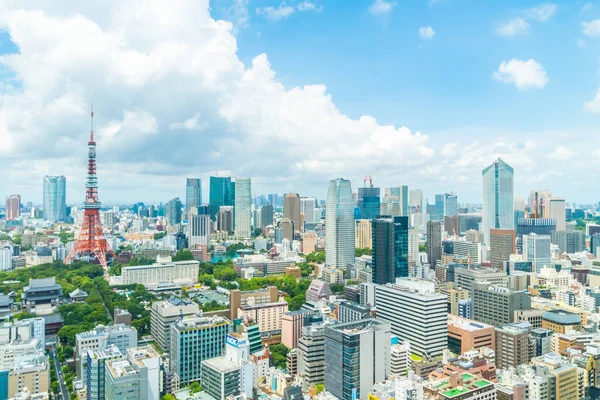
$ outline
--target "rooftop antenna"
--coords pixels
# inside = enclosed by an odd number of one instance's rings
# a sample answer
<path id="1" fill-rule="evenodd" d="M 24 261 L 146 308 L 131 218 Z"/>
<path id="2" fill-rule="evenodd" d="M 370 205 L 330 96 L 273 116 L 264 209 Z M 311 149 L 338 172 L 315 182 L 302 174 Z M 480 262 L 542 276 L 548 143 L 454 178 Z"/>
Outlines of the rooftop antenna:
<path id="1" fill-rule="evenodd" d="M 91 109 L 91 129 L 90 138 L 90 142 L 94 142 L 94 130 L 93 119 L 94 115 L 93 108 L 93 104 L 92 102 Z"/>

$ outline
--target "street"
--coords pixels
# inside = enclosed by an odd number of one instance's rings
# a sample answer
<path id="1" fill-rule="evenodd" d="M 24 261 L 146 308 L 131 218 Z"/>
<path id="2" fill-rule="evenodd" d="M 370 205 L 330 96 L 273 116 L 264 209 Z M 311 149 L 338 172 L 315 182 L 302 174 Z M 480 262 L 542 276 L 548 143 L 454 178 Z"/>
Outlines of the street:
<path id="1" fill-rule="evenodd" d="M 67 389 L 62 371 L 61 365 L 58 359 L 55 345 L 52 345 L 51 355 L 53 358 L 54 365 L 57 381 L 58 381 L 63 400 L 69 400 L 69 393 Z"/>

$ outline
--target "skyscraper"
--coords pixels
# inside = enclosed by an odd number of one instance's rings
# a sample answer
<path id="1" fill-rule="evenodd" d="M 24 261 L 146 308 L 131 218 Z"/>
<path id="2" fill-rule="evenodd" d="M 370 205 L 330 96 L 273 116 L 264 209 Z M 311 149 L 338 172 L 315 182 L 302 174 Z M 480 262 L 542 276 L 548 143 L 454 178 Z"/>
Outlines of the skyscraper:
<path id="1" fill-rule="evenodd" d="M 490 229 L 494 228 L 505 229 L 514 229 L 514 171 L 512 167 L 499 158 L 482 171 L 483 185 L 483 216 L 482 223 L 484 234 L 484 243 L 489 246 L 490 238 Z"/>
<path id="2" fill-rule="evenodd" d="M 312 223 L 317 222 L 315 213 L 316 205 L 316 199 L 309 197 L 302 197 L 300 200 L 300 213 L 304 215 L 304 221 L 307 223 Z"/>
<path id="3" fill-rule="evenodd" d="M 189 248 L 193 248 L 196 244 L 205 245 L 209 245 L 209 237 L 211 233 L 211 227 L 212 223 L 208 214 L 197 214 L 193 215 L 189 215 L 188 228 L 188 242 Z"/>
<path id="4" fill-rule="evenodd" d="M 458 207 L 457 198 L 456 194 L 452 193 L 448 194 L 447 192 L 445 195 L 444 193 L 443 212 L 443 216 L 451 216 L 449 217 L 456 216 L 458 213 Z"/>
<path id="5" fill-rule="evenodd" d="M 510 260 L 510 255 L 515 254 L 516 252 L 516 234 L 514 229 L 500 229 L 492 228 L 490 231 L 490 259 L 493 267 L 497 270 L 503 270 L 504 262 Z"/>
<path id="6" fill-rule="evenodd" d="M 261 209 L 261 224 L 260 226 L 261 228 L 266 226 L 273 225 L 273 223 L 274 209 L 272 204 L 265 204 Z"/>
<path id="7" fill-rule="evenodd" d="M 189 218 L 190 208 L 193 207 L 199 207 L 202 203 L 202 194 L 201 179 L 197 178 L 186 178 L 186 213 Z"/>
<path id="8" fill-rule="evenodd" d="M 409 214 L 409 189 L 407 185 L 403 185 L 400 189 L 401 189 L 400 194 L 400 206 L 401 216 L 408 216 Z"/>
<path id="9" fill-rule="evenodd" d="M 349 265 L 354 263 L 355 255 L 355 237 L 354 204 L 352 190 L 350 181 L 340 178 L 330 181 L 327 198 L 326 207 L 326 265 L 344 269 Z"/>
<path id="10" fill-rule="evenodd" d="M 409 191 L 410 195 L 410 199 L 409 204 L 411 209 L 414 209 L 415 214 L 416 213 L 424 213 L 423 206 L 423 191 L 420 189 L 413 189 Z"/>
<path id="11" fill-rule="evenodd" d="M 209 183 L 209 210 L 211 218 L 215 220 L 221 206 L 233 206 L 233 203 L 230 201 L 232 197 L 230 193 L 231 181 L 231 177 L 217 177 L 211 176 Z"/>
<path id="12" fill-rule="evenodd" d="M 63 176 L 45 176 L 43 183 L 43 197 L 44 219 L 54 223 L 57 222 L 62 222 L 66 221 L 66 178 Z"/>
<path id="13" fill-rule="evenodd" d="M 300 214 L 300 198 L 298 194 L 294 193 L 289 193 L 284 196 L 284 218 L 290 219 L 293 223 L 294 227 L 294 231 L 292 237 L 294 237 L 294 233 L 302 231 L 301 225 Z"/>
<path id="14" fill-rule="evenodd" d="M 11 195 L 6 198 L 6 220 L 16 220 L 20 217 L 21 199 L 20 195 L 16 194 L 15 195 Z"/>
<path id="15" fill-rule="evenodd" d="M 181 200 L 177 197 L 168 202 L 166 208 L 166 216 L 168 224 L 172 226 L 181 223 L 182 217 L 182 207 Z"/>
<path id="16" fill-rule="evenodd" d="M 437 261 L 441 260 L 442 252 L 442 225 L 440 221 L 427 221 L 427 237 L 426 241 L 427 247 L 428 263 L 432 266 L 436 265 Z"/>
<path id="17" fill-rule="evenodd" d="M 237 237 L 244 238 L 250 238 L 252 233 L 251 226 L 251 178 L 236 178 L 235 185 L 234 220 L 234 232 Z"/>
<path id="18" fill-rule="evenodd" d="M 542 235 L 534 233 L 531 233 L 527 235 L 523 235 L 522 239 L 523 253 L 523 261 L 532 261 L 535 273 L 539 273 L 542 267 L 551 267 L 551 236 L 547 235 Z"/>
<path id="19" fill-rule="evenodd" d="M 547 213 L 548 217 L 556 220 L 556 231 L 566 231 L 566 208 L 565 199 L 561 198 L 551 198 L 548 200 Z"/>
<path id="20" fill-rule="evenodd" d="M 372 268 L 372 275 L 373 283 L 379 284 L 394 283 L 397 277 L 408 277 L 408 216 L 396 217 L 381 216 L 372 221 L 372 253 L 373 257 Z"/>
<path id="21" fill-rule="evenodd" d="M 360 212 L 360 219 L 372 219 L 379 215 L 380 211 L 380 188 L 372 187 L 366 187 L 358 188 L 358 205 Z"/>

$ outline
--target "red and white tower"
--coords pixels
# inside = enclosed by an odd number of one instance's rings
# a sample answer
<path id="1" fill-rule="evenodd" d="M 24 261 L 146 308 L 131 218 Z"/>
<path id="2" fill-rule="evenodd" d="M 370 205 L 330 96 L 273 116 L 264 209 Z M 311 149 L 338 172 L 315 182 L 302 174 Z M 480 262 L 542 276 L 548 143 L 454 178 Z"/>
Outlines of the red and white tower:
<path id="1" fill-rule="evenodd" d="M 65 263 L 68 263 L 75 258 L 79 258 L 83 256 L 94 256 L 103 267 L 107 269 L 107 260 L 108 256 L 117 257 L 107 242 L 103 232 L 100 216 L 100 210 L 101 204 L 98 199 L 97 187 L 98 188 L 96 172 L 96 144 L 94 139 L 93 122 L 93 107 L 91 113 L 91 127 L 90 140 L 88 143 L 88 170 L 86 186 L 86 196 L 84 204 L 84 215 L 82 224 L 77 241 L 69 254 L 65 259 Z"/>

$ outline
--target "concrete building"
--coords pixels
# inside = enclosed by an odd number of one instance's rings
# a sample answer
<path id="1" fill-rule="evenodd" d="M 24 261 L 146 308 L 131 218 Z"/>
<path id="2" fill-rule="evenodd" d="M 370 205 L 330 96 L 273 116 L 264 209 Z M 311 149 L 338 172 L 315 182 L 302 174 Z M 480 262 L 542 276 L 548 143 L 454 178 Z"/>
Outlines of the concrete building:
<path id="1" fill-rule="evenodd" d="M 542 328 L 547 329 L 559 334 L 565 334 L 569 330 L 581 331 L 582 327 L 582 320 L 581 315 L 564 310 L 547 310 L 542 316 Z"/>
<path id="2" fill-rule="evenodd" d="M 270 286 L 266 288 L 252 291 L 246 291 L 242 292 L 238 290 L 231 290 L 229 296 L 229 302 L 230 320 L 234 320 L 238 318 L 238 310 L 240 306 L 251 305 L 256 305 L 270 303 L 274 303 L 278 301 L 278 289 L 274 286 Z"/>
<path id="3" fill-rule="evenodd" d="M 210 317 L 192 316 L 178 321 L 171 325 L 170 370 L 178 375 L 180 380 L 181 384 L 187 384 L 200 379 L 201 373 L 201 365 L 202 361 L 221 356 L 225 349 L 226 336 L 230 332 L 231 326 L 230 321 L 221 317 Z"/>
<path id="4" fill-rule="evenodd" d="M 581 231 L 553 231 L 551 234 L 551 240 L 552 244 L 558 245 L 560 251 L 569 254 L 585 251 L 586 247 L 585 233 Z"/>
<path id="5" fill-rule="evenodd" d="M 128 363 L 137 374 L 140 399 L 156 400 L 160 400 L 160 375 L 165 373 L 161 369 L 161 357 L 155 349 L 151 346 L 143 346 L 128 349 L 126 354 Z"/>
<path id="6" fill-rule="evenodd" d="M 292 241 L 295 237 L 295 233 L 303 231 L 301 224 L 301 220 L 300 213 L 301 215 L 300 207 L 301 209 L 300 203 L 301 203 L 299 195 L 295 193 L 289 193 L 284 196 L 284 218 L 286 218 L 293 222 L 294 230 L 292 236 Z"/>
<path id="7" fill-rule="evenodd" d="M 367 219 L 359 219 L 354 223 L 356 223 L 355 236 L 355 248 L 367 248 L 372 249 L 372 221 Z"/>
<path id="8" fill-rule="evenodd" d="M 457 287 L 467 290 L 471 293 L 476 282 L 486 281 L 496 286 L 508 287 L 509 283 L 509 279 L 507 275 L 504 271 L 496 271 L 489 268 L 473 267 L 471 268 L 456 268 L 454 271 L 454 281 Z"/>
<path id="9" fill-rule="evenodd" d="M 505 261 L 509 261 L 512 254 L 516 254 L 516 231 L 513 229 L 500 229 L 492 228 L 490 231 L 490 259 L 492 263 L 492 267 L 497 270 L 502 270 Z"/>
<path id="10" fill-rule="evenodd" d="M 448 349 L 455 354 L 460 355 L 472 350 L 478 350 L 485 347 L 495 349 L 495 333 L 494 326 L 463 318 L 456 316 L 448 315 Z"/>
<path id="11" fill-rule="evenodd" d="M 409 342 L 395 343 L 392 338 L 391 354 L 390 356 L 391 374 L 397 376 L 407 376 L 411 367 L 411 351 Z"/>
<path id="12" fill-rule="evenodd" d="M 280 336 L 282 331 L 282 321 L 284 313 L 288 311 L 288 302 L 284 300 L 270 303 L 251 305 L 249 304 L 240 306 L 238 309 L 238 317 L 253 323 L 257 325 L 261 333 L 265 335 Z"/>
<path id="13" fill-rule="evenodd" d="M 5 216 L 7 221 L 11 221 L 18 220 L 20 216 L 21 202 L 21 198 L 19 194 L 14 194 L 6 197 L 5 208 Z"/>
<path id="14" fill-rule="evenodd" d="M 230 396 L 235 396 L 240 394 L 240 369 L 237 364 L 223 357 L 218 357 L 202 361 L 201 366 L 202 371 L 201 378 L 202 386 L 207 394 L 211 396 L 215 399 L 224 399 Z"/>
<path id="15" fill-rule="evenodd" d="M 188 211 L 192 214 L 189 215 L 187 237 L 188 235 L 188 247 L 191 248 L 195 247 L 197 245 L 209 245 L 210 240 L 209 239 L 212 232 L 212 223 L 210 217 L 210 215 L 206 214 L 194 215 L 194 210 L 198 210 L 196 209 Z"/>
<path id="16" fill-rule="evenodd" d="M 468 290 L 462 289 L 457 289 L 453 287 L 449 286 L 439 286 L 439 292 L 447 296 L 448 302 L 448 314 L 459 315 L 459 304 L 461 300 L 466 300 L 470 298 L 470 294 Z"/>
<path id="17" fill-rule="evenodd" d="M 106 393 L 106 364 L 111 361 L 122 359 L 122 354 L 117 346 L 111 345 L 105 349 L 93 350 L 87 350 L 86 355 L 86 378 L 85 383 L 87 398 L 87 400 L 104 400 L 107 398 Z"/>
<path id="18" fill-rule="evenodd" d="M 302 309 L 295 311 L 288 311 L 283 314 L 281 325 L 281 343 L 290 349 L 298 347 L 298 342 L 301 337 L 304 318 L 307 315 L 313 312 L 309 310 Z"/>
<path id="19" fill-rule="evenodd" d="M 234 231 L 237 238 L 250 238 L 252 233 L 251 226 L 251 209 L 252 205 L 251 192 L 251 178 L 236 178 L 235 182 L 234 221 Z"/>
<path id="20" fill-rule="evenodd" d="M 390 324 L 376 319 L 365 319 L 365 320 L 332 325 L 325 327 L 325 389 L 338 398 L 343 400 L 362 399 L 367 399 L 369 391 L 375 383 L 385 380 L 390 375 Z"/>
<path id="21" fill-rule="evenodd" d="M 306 292 L 306 302 L 310 304 L 314 304 L 317 302 L 325 300 L 328 301 L 329 297 L 333 295 L 329 284 L 321 280 L 313 279 Z"/>
<path id="22" fill-rule="evenodd" d="M 300 214 L 304 214 L 304 221 L 307 223 L 316 223 L 321 218 L 317 218 L 316 207 L 316 199 L 311 197 L 300 197 Z"/>
<path id="23" fill-rule="evenodd" d="M 338 304 L 338 321 L 343 323 L 346 322 L 359 321 L 366 318 L 370 317 L 370 307 L 364 307 L 358 304 L 353 302 L 346 301 Z"/>
<path id="24" fill-rule="evenodd" d="M 50 392 L 50 370 L 49 361 L 47 357 L 41 353 L 31 353 L 26 355 L 22 355 L 16 358 L 12 368 L 6 370 L 8 377 L 5 383 L 7 387 L 7 398 L 17 397 L 17 393 L 22 393 L 26 387 L 32 395 Z M 2 395 L 2 377 L 0 372 L 0 395 Z"/>
<path id="25" fill-rule="evenodd" d="M 460 257 L 468 260 L 472 263 L 476 264 L 480 264 L 482 260 L 482 252 L 481 243 L 475 242 L 470 242 L 461 240 L 457 240 L 453 242 L 453 253 L 455 257 Z"/>
<path id="26" fill-rule="evenodd" d="M 199 262 L 195 260 L 181 261 L 173 262 L 170 256 L 165 257 L 157 256 L 157 262 L 151 265 L 135 266 L 131 266 L 123 267 L 121 271 L 122 284 L 126 285 L 135 284 L 142 284 L 146 286 L 166 282 L 192 285 L 198 281 L 199 267 Z"/>
<path id="27" fill-rule="evenodd" d="M 556 220 L 556 231 L 566 231 L 566 208 L 565 199 L 561 198 L 549 198 L 547 206 L 547 217 L 551 218 Z"/>
<path id="28" fill-rule="evenodd" d="M 171 336 L 171 325 L 178 320 L 187 317 L 193 316 L 200 311 L 198 304 L 188 300 L 173 299 L 172 301 L 153 301 L 151 311 L 151 321 L 150 332 L 156 343 L 164 351 L 168 352 L 171 344 L 170 340 Z"/>
<path id="29" fill-rule="evenodd" d="M 298 359 L 298 368 L 299 374 L 303 376 L 304 381 L 307 388 L 315 385 L 324 383 L 324 367 L 325 349 L 324 345 L 325 337 L 325 324 L 314 324 L 303 327 L 302 332 L 302 336 L 298 343 L 298 348 L 299 352 Z"/>
<path id="30" fill-rule="evenodd" d="M 507 324 L 496 328 L 496 333 L 495 357 L 497 368 L 504 369 L 510 367 L 516 367 L 522 364 L 528 364 L 535 354 L 535 341 L 530 337 L 528 329 L 520 323 L 518 324 Z"/>
<path id="31" fill-rule="evenodd" d="M 549 398 L 554 399 L 568 400 L 573 399 L 580 399 L 584 398 L 583 378 L 583 371 L 579 371 L 576 365 L 570 364 L 563 362 L 561 355 L 551 353 L 531 359 L 537 375 L 546 378 L 549 382 L 548 389 Z"/>
<path id="32" fill-rule="evenodd" d="M 539 273 L 543 267 L 547 267 L 551 265 L 551 235 L 544 235 L 533 233 L 522 236 L 523 254 L 523 260 L 532 262 L 535 272 Z"/>
<path id="33" fill-rule="evenodd" d="M 392 333 L 404 341 L 409 341 L 413 352 L 421 356 L 426 354 L 432 357 L 439 356 L 447 346 L 448 337 L 447 312 L 447 296 L 436 294 L 434 284 L 426 281 L 399 279 L 396 283 L 376 286 L 375 295 L 375 304 L 377 308 L 377 318 L 390 323 Z"/>
<path id="34" fill-rule="evenodd" d="M 515 311 L 520 310 L 526 310 L 531 308 L 531 299 L 527 293 L 522 291 L 515 292 L 503 287 L 494 286 L 488 282 L 479 282 L 475 284 L 473 291 L 473 319 L 485 323 L 497 326 L 508 324 L 514 322 Z"/>
<path id="35" fill-rule="evenodd" d="M 140 385 L 139 372 L 133 368 L 130 362 L 126 360 L 118 359 L 116 360 L 106 362 L 105 366 L 106 370 L 105 377 L 105 399 L 107 400 L 138 399 L 147 398 L 140 395 Z"/>
<path id="36" fill-rule="evenodd" d="M 375 304 L 375 291 L 376 285 L 370 282 L 361 282 L 359 286 L 360 292 L 360 305 L 364 307 L 373 307 Z"/>
<path id="37" fill-rule="evenodd" d="M 426 241 L 427 249 L 427 255 L 428 261 L 430 265 L 435 266 L 440 259 L 441 261 L 442 251 L 442 225 L 440 221 L 428 221 L 427 224 L 427 237 Z"/>
<path id="38" fill-rule="evenodd" d="M 551 342 L 552 336 L 554 332 L 552 330 L 541 328 L 531 329 L 530 335 L 535 341 L 535 349 L 534 356 L 542 356 L 546 354 L 551 352 Z"/>
<path id="39" fill-rule="evenodd" d="M 355 256 L 355 238 L 354 203 L 352 190 L 350 181 L 339 178 L 334 180 L 330 181 L 327 198 L 326 207 L 325 225 L 326 233 L 325 243 L 326 249 L 326 265 L 342 269 L 346 269 L 350 265 L 354 264 Z"/>

